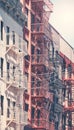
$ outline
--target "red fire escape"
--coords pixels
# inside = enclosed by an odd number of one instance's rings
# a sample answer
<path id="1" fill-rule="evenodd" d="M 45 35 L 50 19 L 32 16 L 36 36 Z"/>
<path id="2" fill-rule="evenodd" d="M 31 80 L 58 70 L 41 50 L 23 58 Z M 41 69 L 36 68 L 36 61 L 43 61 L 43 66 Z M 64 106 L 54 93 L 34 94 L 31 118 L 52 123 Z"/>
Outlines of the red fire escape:
<path id="1" fill-rule="evenodd" d="M 64 105 L 63 120 L 63 130 L 74 130 L 74 65 L 66 56 L 62 55 L 64 60 L 64 65 L 63 63 L 64 67 L 63 76 L 64 85 L 65 83 L 64 96 L 65 100 L 64 101 Z"/>
<path id="2" fill-rule="evenodd" d="M 32 105 L 31 122 L 32 128 L 40 130 L 47 130 L 51 129 L 54 130 L 54 123 L 49 122 L 49 110 L 51 103 L 53 100 L 53 94 L 49 92 L 49 79 L 48 79 L 51 69 L 51 64 L 50 66 L 48 57 L 50 42 L 51 42 L 50 38 L 51 38 L 50 32 L 48 28 L 48 20 L 52 7 L 52 3 L 50 1 L 46 0 L 32 0 L 32 16 L 31 33 L 31 39 L 32 43 L 31 50 L 31 57 L 32 64 L 31 69 L 32 67 L 31 84 L 31 101 Z"/>

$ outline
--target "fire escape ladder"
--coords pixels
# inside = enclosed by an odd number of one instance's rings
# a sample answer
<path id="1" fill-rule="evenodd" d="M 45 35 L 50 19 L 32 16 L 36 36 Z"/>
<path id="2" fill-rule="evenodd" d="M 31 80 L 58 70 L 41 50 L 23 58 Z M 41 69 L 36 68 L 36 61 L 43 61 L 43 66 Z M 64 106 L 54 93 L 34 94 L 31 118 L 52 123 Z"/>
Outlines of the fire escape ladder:
<path id="1" fill-rule="evenodd" d="M 12 83 L 10 83 L 6 89 L 5 91 L 6 91 L 11 87 Z"/>
<path id="2" fill-rule="evenodd" d="M 11 45 L 11 47 L 9 44 L 9 47 L 6 52 L 5 55 L 14 47 L 15 47 L 15 45 Z"/>
<path id="3" fill-rule="evenodd" d="M 6 127 L 6 128 L 12 123 L 14 119 L 13 119 L 9 121 Z"/>

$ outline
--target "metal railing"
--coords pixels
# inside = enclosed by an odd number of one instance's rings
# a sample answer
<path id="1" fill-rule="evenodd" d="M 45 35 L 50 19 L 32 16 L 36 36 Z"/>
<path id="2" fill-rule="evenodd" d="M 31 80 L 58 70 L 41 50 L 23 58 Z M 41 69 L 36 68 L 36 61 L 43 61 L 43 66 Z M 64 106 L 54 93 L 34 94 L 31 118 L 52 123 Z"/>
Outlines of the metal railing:
<path id="1" fill-rule="evenodd" d="M 32 88 L 31 91 L 31 95 L 33 96 L 37 96 L 42 97 L 40 96 L 45 97 L 46 93 L 46 88 L 42 87 L 35 87 L 37 88 Z"/>
<path id="2" fill-rule="evenodd" d="M 8 87 L 9 89 L 11 87 L 12 89 L 12 86 L 18 88 L 23 89 L 27 89 L 27 79 L 23 77 L 25 76 L 23 74 L 19 75 L 21 74 L 19 72 L 15 70 L 14 74 L 11 69 L 10 71 L 9 68 L 5 73 L 3 70 L 3 77 L 1 77 L 2 81 L 3 81 L 7 84 L 6 91 Z"/>
<path id="3" fill-rule="evenodd" d="M 23 41 L 23 38 L 17 34 L 15 33 L 9 33 L 7 34 L 6 35 L 6 46 L 13 47 L 14 47 L 15 50 L 19 52 L 25 52 L 23 53 L 27 54 L 27 45 L 25 41 L 24 39 Z M 12 49 L 12 48 L 11 47 L 11 49 Z"/>
<path id="4" fill-rule="evenodd" d="M 32 55 L 31 60 L 32 58 L 32 64 L 43 64 L 47 66 L 49 66 L 49 60 L 47 56 L 47 54 L 37 54 L 35 55 L 36 54 Z"/>
<path id="5" fill-rule="evenodd" d="M 31 86 L 32 86 L 31 89 L 31 95 L 34 96 L 43 96 L 47 98 L 49 98 L 49 100 L 53 101 L 53 93 L 49 92 L 48 93 L 49 87 L 49 82 L 45 80 L 44 81 L 42 80 L 41 82 L 39 81 L 40 82 L 32 81 Z"/>
<path id="6" fill-rule="evenodd" d="M 49 29 L 48 26 L 45 25 L 45 23 L 34 23 L 32 24 L 31 25 L 31 29 L 32 33 L 36 33 L 39 34 L 37 33 L 41 34 L 39 33 L 46 35 L 49 39 L 49 37 L 51 34 Z"/>
<path id="7" fill-rule="evenodd" d="M 25 124 L 29 123 L 28 122 L 28 113 L 24 111 L 23 111 L 18 107 L 20 106 L 18 106 L 14 108 L 8 107 L 7 110 L 7 120 L 9 120 L 14 121 L 20 123 L 18 122 Z"/>
<path id="8" fill-rule="evenodd" d="M 32 2 L 43 2 L 50 10 L 51 12 L 53 9 L 53 5 L 51 1 L 49 0 L 32 0 Z"/>
<path id="9" fill-rule="evenodd" d="M 63 109 L 63 105 L 58 103 L 56 103 L 55 106 L 55 111 L 57 111 L 61 112 Z"/>
<path id="10" fill-rule="evenodd" d="M 7 118 L 12 119 L 10 120 L 15 120 L 16 118 L 16 113 L 15 108 L 13 109 L 9 107 L 7 109 Z"/>
<path id="11" fill-rule="evenodd" d="M 49 122 L 45 119 L 33 119 L 32 122 L 32 126 L 35 128 L 40 128 L 48 130 L 51 129 L 51 130 L 55 130 L 54 125 L 54 123 L 53 122 Z"/>
<path id="12" fill-rule="evenodd" d="M 28 124 L 28 112 L 24 112 L 24 120 L 22 120 L 26 123 L 24 124 Z"/>

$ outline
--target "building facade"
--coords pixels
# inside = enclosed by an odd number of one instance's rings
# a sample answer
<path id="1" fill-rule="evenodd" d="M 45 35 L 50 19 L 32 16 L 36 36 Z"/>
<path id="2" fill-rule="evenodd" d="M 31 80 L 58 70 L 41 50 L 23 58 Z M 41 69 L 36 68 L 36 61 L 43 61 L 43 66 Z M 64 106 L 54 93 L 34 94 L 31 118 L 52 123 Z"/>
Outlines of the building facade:
<path id="1" fill-rule="evenodd" d="M 26 17 L 25 16 L 22 12 L 22 4 L 19 2 L 21 1 L 9 0 L 0 0 L 0 51 L 1 49 L 0 54 L 0 130 L 17 130 L 24 129 L 25 118 L 24 117 L 23 102 L 23 94 L 25 87 L 25 82 L 24 84 L 25 77 L 23 74 L 23 59 L 24 57 L 27 53 L 27 47 L 26 43 L 23 39 L 23 28 L 25 21 Z"/>
<path id="2" fill-rule="evenodd" d="M 24 3 L 22 2 L 24 7 L 23 11 L 26 13 L 28 21 L 25 23 L 24 32 L 24 39 L 26 40 L 28 49 L 28 54 L 25 58 L 25 72 L 27 76 L 28 82 L 28 87 L 24 94 L 24 99 L 25 109 L 28 114 L 28 117 L 27 115 L 29 125 L 34 129 L 43 130 L 43 129 L 50 130 L 50 129 L 55 130 L 66 130 L 73 129 L 73 107 L 71 104 L 71 109 L 68 105 L 68 102 L 71 102 L 72 105 L 73 100 L 69 100 L 73 91 L 71 86 L 71 90 L 68 95 L 67 90 L 68 92 L 66 85 L 67 87 L 67 84 L 64 77 L 68 76 L 68 66 L 72 65 L 72 69 L 74 65 L 74 58 L 73 49 L 64 39 L 56 30 L 56 29 L 52 27 L 49 23 L 49 18 L 52 11 L 53 5 L 50 1 L 46 0 L 25 0 Z M 67 94 L 67 101 L 65 96 L 65 94 L 66 92 Z M 66 103 L 67 104 L 67 108 L 65 110 L 65 108 Z M 72 77 L 73 77 L 73 72 L 71 73 Z M 69 66 L 69 71 L 70 71 L 70 67 Z M 70 124 L 69 121 L 68 121 L 70 118 Z M 27 111 L 26 109 L 27 106 Z M 70 115 L 68 114 L 71 113 Z"/>
<path id="3" fill-rule="evenodd" d="M 59 57 L 60 55 L 59 60 L 61 61 L 60 63 L 62 64 L 59 64 L 59 77 L 61 80 L 63 84 L 62 92 L 63 96 L 62 99 L 63 97 L 62 104 L 63 102 L 62 106 L 63 105 L 61 124 L 62 126 L 62 130 L 73 130 L 74 128 L 74 121 L 73 123 L 74 117 L 74 105 L 73 101 L 74 102 L 73 96 L 74 94 L 73 95 L 74 90 L 73 92 L 74 86 L 74 50 L 64 38 L 51 26 L 52 30 L 53 38 L 55 37 L 55 40 L 53 40 L 54 44 L 56 40 L 56 43 L 60 43 L 59 44 Z M 58 41 L 58 40 L 57 36 L 58 36 L 59 36 L 59 42 Z M 56 33 L 57 35 L 56 37 Z"/>
<path id="4" fill-rule="evenodd" d="M 0 130 L 74 130 L 74 50 L 52 25 L 49 22 L 50 15 L 53 10 L 53 3 L 49 0 L 16 0 L 18 1 L 12 0 L 0 0 L 0 50 L 1 48 L 0 55 Z"/>
<path id="5" fill-rule="evenodd" d="M 26 13 L 28 21 L 25 23 L 24 32 L 24 38 L 27 42 L 28 46 L 28 54 L 25 58 L 25 72 L 23 73 L 26 73 L 28 81 L 28 87 L 24 94 L 24 106 L 27 113 L 28 114 L 27 119 L 30 126 L 34 129 L 43 130 L 43 129 L 48 130 L 50 129 L 55 130 L 61 130 L 62 128 L 62 121 L 63 101 L 63 89 L 64 85 L 62 82 L 62 78 L 60 74 L 60 69 L 63 63 L 62 64 L 60 53 L 60 37 L 58 33 L 53 28 L 49 23 L 49 18 L 52 11 L 53 5 L 49 0 L 25 0 L 24 2 L 24 4 L 22 0 L 24 7 L 23 11 Z M 27 110 L 26 108 L 27 106 Z"/>

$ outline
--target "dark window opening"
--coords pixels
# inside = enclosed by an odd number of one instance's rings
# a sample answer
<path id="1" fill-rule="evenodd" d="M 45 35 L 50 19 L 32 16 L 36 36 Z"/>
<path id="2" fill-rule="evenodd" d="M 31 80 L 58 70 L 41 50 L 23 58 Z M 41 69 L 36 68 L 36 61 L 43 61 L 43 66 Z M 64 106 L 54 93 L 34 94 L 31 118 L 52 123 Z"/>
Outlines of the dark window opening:
<path id="1" fill-rule="evenodd" d="M 8 107 L 7 110 L 7 117 L 10 117 L 10 111 Z"/>
<path id="2" fill-rule="evenodd" d="M 40 50 L 37 49 L 37 62 L 41 61 L 40 60 Z"/>
<path id="3" fill-rule="evenodd" d="M 68 68 L 68 75 L 70 79 L 71 77 L 72 72 L 72 68 L 71 64 L 69 64 L 67 70 Z"/>
<path id="4" fill-rule="evenodd" d="M 15 80 L 15 66 L 13 66 L 13 80 Z"/>
<path id="5" fill-rule="evenodd" d="M 41 83 L 38 79 L 37 81 L 37 87 L 40 87 L 40 83 Z"/>
<path id="6" fill-rule="evenodd" d="M 64 73 L 65 73 L 66 63 L 64 59 L 63 60 L 62 71 Z"/>
<path id="7" fill-rule="evenodd" d="M 10 71 L 9 73 L 10 65 L 7 61 L 7 80 L 9 80 L 10 76 Z"/>
<path id="8" fill-rule="evenodd" d="M 32 13 L 31 15 L 31 22 L 32 24 L 35 23 L 35 17 Z"/>
<path id="9" fill-rule="evenodd" d="M 40 50 L 37 49 L 37 54 L 40 54 Z"/>
<path id="10" fill-rule="evenodd" d="M 28 109 L 29 105 L 25 103 L 25 111 L 28 112 Z"/>
<path id="11" fill-rule="evenodd" d="M 54 46 L 52 49 L 52 58 L 54 58 Z"/>
<path id="12" fill-rule="evenodd" d="M 28 23 L 29 22 L 25 21 L 25 26 L 28 27 Z"/>
<path id="13" fill-rule="evenodd" d="M 3 77 L 3 58 L 0 58 L 0 76 Z"/>
<path id="14" fill-rule="evenodd" d="M 7 107 L 8 105 L 7 112 L 7 117 L 10 117 L 10 99 L 7 99 Z"/>
<path id="15" fill-rule="evenodd" d="M 65 129 L 66 121 L 66 114 L 64 114 L 62 115 L 62 119 L 63 129 L 65 130 L 64 127 Z"/>
<path id="16" fill-rule="evenodd" d="M 28 8 L 25 7 L 25 14 L 28 15 Z"/>
<path id="17" fill-rule="evenodd" d="M 7 99 L 7 104 L 9 108 L 10 106 L 10 99 Z"/>
<path id="18" fill-rule="evenodd" d="M 40 46 L 42 42 L 41 39 L 37 39 L 37 44 Z M 45 45 L 45 44 L 44 43 L 44 45 Z"/>
<path id="19" fill-rule="evenodd" d="M 54 95 L 53 98 L 54 103 L 58 103 L 58 97 Z"/>
<path id="20" fill-rule="evenodd" d="M 53 121 L 54 123 L 54 114 L 53 110 L 51 110 L 49 116 L 49 121 L 52 122 Z"/>
<path id="21" fill-rule="evenodd" d="M 13 107 L 15 107 L 15 102 L 13 100 Z"/>
<path id="22" fill-rule="evenodd" d="M 56 51 L 56 59 L 58 56 L 58 51 Z"/>
<path id="23" fill-rule="evenodd" d="M 33 34 L 31 37 L 31 41 L 35 42 L 35 38 Z"/>
<path id="24" fill-rule="evenodd" d="M 9 70 L 10 66 L 10 65 L 7 61 L 7 70 Z"/>
<path id="25" fill-rule="evenodd" d="M 13 40 L 13 44 L 15 44 L 15 32 L 13 30 L 12 34 Z"/>
<path id="26" fill-rule="evenodd" d="M 34 87 L 35 83 L 35 78 L 33 76 L 31 79 L 32 83 L 32 87 Z"/>
<path id="27" fill-rule="evenodd" d="M 31 50 L 31 54 L 34 54 L 35 47 L 32 45 Z"/>
<path id="28" fill-rule="evenodd" d="M 32 127 L 28 125 L 25 125 L 24 128 L 24 130 L 36 130 L 34 128 L 30 128 Z"/>
<path id="29" fill-rule="evenodd" d="M 28 17 L 28 8 L 25 8 L 25 13 Z M 25 24 L 25 26 L 28 27 L 28 21 L 26 19 Z"/>
<path id="30" fill-rule="evenodd" d="M 1 40 L 3 40 L 3 21 L 1 21 Z"/>
<path id="31" fill-rule="evenodd" d="M 40 116 L 40 110 L 37 110 L 37 117 L 39 120 Z"/>
<path id="32" fill-rule="evenodd" d="M 13 115 L 15 119 L 15 103 L 13 100 L 13 113 L 14 115 Z"/>
<path id="33" fill-rule="evenodd" d="M 4 100 L 4 96 L 1 95 L 1 115 L 3 115 L 3 108 Z"/>
<path id="34" fill-rule="evenodd" d="M 65 98 L 66 94 L 66 88 L 64 88 L 63 91 L 63 95 Z"/>
<path id="35" fill-rule="evenodd" d="M 28 61 L 30 60 L 30 56 L 29 55 L 25 55 L 25 60 L 29 60 Z M 28 64 L 26 63 L 25 64 L 25 65 L 28 69 Z"/>
<path id="36" fill-rule="evenodd" d="M 8 25 L 7 27 L 7 35 L 6 40 L 6 44 L 9 45 L 9 33 L 10 31 Z"/>
<path id="37" fill-rule="evenodd" d="M 34 116 L 35 108 L 32 107 L 32 110 L 31 115 L 34 120 Z"/>

